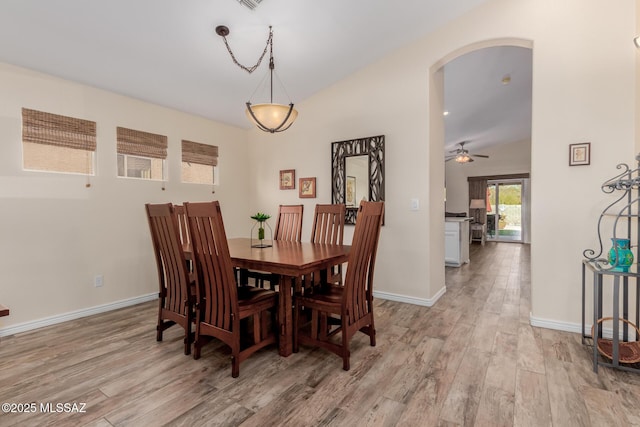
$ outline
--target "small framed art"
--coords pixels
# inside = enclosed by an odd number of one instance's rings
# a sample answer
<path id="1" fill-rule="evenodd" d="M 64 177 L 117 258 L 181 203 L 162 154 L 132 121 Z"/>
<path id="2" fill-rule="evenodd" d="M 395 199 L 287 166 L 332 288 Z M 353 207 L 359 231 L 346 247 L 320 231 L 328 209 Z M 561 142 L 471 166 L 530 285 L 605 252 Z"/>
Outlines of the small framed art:
<path id="1" fill-rule="evenodd" d="M 569 144 L 569 166 L 588 165 L 590 164 L 590 143 Z"/>
<path id="2" fill-rule="evenodd" d="M 309 178 L 300 178 L 299 187 L 299 198 L 316 198 L 316 177 L 311 177 Z"/>
<path id="3" fill-rule="evenodd" d="M 295 189 L 295 170 L 280 170 L 280 190 Z"/>

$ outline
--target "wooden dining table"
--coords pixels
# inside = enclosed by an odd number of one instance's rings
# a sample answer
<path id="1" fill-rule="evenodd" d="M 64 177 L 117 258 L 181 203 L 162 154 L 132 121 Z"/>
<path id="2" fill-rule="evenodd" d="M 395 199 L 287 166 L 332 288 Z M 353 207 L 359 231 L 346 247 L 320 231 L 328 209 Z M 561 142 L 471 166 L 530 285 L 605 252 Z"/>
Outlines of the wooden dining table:
<path id="1" fill-rule="evenodd" d="M 262 248 L 251 248 L 251 238 L 233 238 L 228 240 L 230 254 L 234 267 L 268 272 L 274 274 L 277 281 L 279 296 L 278 314 L 279 332 L 279 354 L 286 357 L 292 353 L 293 335 L 293 314 L 292 279 L 315 272 L 320 271 L 324 273 L 333 266 L 346 262 L 351 247 L 347 245 L 319 244 L 303 242 L 291 242 L 274 240 L 272 247 Z"/>

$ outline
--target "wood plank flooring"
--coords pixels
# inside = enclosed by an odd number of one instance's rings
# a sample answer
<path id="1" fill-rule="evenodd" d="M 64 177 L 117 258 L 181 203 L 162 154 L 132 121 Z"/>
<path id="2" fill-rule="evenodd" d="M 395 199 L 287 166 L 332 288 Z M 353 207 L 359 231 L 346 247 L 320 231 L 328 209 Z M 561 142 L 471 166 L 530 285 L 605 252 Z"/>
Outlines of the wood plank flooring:
<path id="1" fill-rule="evenodd" d="M 377 347 L 370 347 L 364 334 L 352 340 L 351 371 L 343 372 L 341 359 L 329 352 L 302 346 L 300 353 L 282 359 L 274 347 L 266 348 L 241 364 L 239 379 L 231 378 L 229 353 L 214 343 L 204 348 L 200 361 L 183 355 L 181 331 L 175 327 L 168 330 L 162 343 L 155 342 L 156 303 L 144 304 L 8 337 L 0 341 L 0 403 L 36 404 L 36 413 L 0 413 L 0 426 L 356 426 L 640 426 L 640 375 L 600 367 L 598 375 L 592 372 L 590 349 L 582 346 L 579 335 L 530 327 L 528 320 L 530 309 L 530 279 L 529 246 L 517 244 L 488 242 L 484 247 L 474 243 L 471 249 L 471 263 L 460 268 L 446 268 L 447 292 L 434 307 L 429 308 L 376 299 Z M 84 412 L 43 412 L 40 404 L 87 403 Z"/>

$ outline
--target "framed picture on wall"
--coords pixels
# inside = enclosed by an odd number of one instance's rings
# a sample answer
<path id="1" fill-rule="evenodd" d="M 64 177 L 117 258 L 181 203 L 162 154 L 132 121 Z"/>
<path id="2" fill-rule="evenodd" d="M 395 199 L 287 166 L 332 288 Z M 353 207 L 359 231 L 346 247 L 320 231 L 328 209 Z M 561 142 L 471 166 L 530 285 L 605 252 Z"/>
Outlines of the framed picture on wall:
<path id="1" fill-rule="evenodd" d="M 316 198 L 316 177 L 310 178 L 300 178 L 299 187 L 299 198 Z"/>
<path id="2" fill-rule="evenodd" d="M 585 165 L 590 165 L 590 143 L 586 143 L 572 144 L 569 145 L 570 149 L 569 166 Z"/>
<path id="3" fill-rule="evenodd" d="M 295 170 L 280 170 L 280 190 L 295 189 Z"/>

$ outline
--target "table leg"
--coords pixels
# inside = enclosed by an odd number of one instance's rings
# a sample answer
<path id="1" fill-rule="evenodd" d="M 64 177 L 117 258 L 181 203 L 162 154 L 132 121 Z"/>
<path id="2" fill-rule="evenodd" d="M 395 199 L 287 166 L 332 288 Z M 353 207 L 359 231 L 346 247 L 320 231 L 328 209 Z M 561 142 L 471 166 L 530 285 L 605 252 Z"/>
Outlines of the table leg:
<path id="1" fill-rule="evenodd" d="M 279 294 L 278 320 L 279 324 L 279 353 L 281 356 L 286 357 L 292 354 L 293 342 L 293 327 L 292 310 L 293 310 L 291 289 L 292 277 L 278 275 L 277 279 Z"/>

